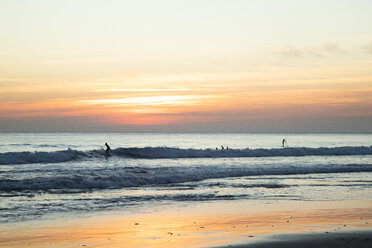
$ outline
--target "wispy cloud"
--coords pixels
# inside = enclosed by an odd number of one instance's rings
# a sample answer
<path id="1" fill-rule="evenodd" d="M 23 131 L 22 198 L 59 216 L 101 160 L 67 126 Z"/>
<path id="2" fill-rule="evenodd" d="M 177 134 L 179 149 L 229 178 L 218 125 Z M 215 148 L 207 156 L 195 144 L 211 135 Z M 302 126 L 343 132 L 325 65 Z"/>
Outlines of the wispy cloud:
<path id="1" fill-rule="evenodd" d="M 332 53 L 344 53 L 345 51 L 339 47 L 340 46 L 334 43 L 328 43 L 323 46 L 322 46 L 321 50 L 322 49 L 325 51 Z"/>
<path id="2" fill-rule="evenodd" d="M 372 42 L 371 42 L 367 44 L 363 46 L 362 45 L 362 50 L 366 53 L 370 55 L 372 55 Z"/>
<path id="3" fill-rule="evenodd" d="M 127 104 L 132 105 L 180 105 L 191 104 L 198 100 L 202 98 L 202 96 L 198 96 L 192 95 L 194 96 L 162 96 L 140 97 L 132 97 L 116 99 L 110 99 L 88 100 L 82 100 L 81 102 L 85 103 L 96 104 L 106 104 L 123 105 Z"/>
<path id="4" fill-rule="evenodd" d="M 298 49 L 294 47 L 291 46 L 287 48 L 282 51 L 279 52 L 279 54 L 285 57 L 294 58 L 302 58 L 303 56 L 303 52 Z"/>
<path id="5" fill-rule="evenodd" d="M 294 46 L 289 46 L 278 53 L 282 56 L 289 58 L 324 58 L 329 56 L 333 54 L 333 55 L 338 54 L 344 54 L 347 52 L 346 51 L 340 48 L 340 46 L 334 43 L 328 43 L 323 45 L 315 47 L 310 47 L 298 48 Z"/>
<path id="6" fill-rule="evenodd" d="M 185 91 L 190 91 L 190 89 L 184 88 L 176 88 L 172 89 L 100 89 L 96 91 L 98 91 L 118 92 L 168 92 Z"/>

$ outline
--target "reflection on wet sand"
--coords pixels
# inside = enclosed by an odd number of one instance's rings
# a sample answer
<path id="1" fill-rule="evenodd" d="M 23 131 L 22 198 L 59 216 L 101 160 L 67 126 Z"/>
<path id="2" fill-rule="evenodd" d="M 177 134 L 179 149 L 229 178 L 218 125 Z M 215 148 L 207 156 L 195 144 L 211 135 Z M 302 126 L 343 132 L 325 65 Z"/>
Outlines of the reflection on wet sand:
<path id="1" fill-rule="evenodd" d="M 211 214 L 200 212 L 193 213 L 189 212 L 183 214 L 168 211 L 132 216 L 108 216 L 106 220 L 98 219 L 85 220 L 82 224 L 77 222 L 65 224 L 59 224 L 53 227 L 36 227 L 8 230 L 2 231 L 0 235 L 0 247 L 102 247 L 106 248 L 111 247 L 207 247 L 231 244 L 255 242 L 264 239 L 265 235 L 284 233 L 315 232 L 338 232 L 353 229 L 372 229 L 372 208 L 359 208 L 311 209 L 306 210 L 253 212 L 223 213 L 214 213 L 211 209 Z"/>

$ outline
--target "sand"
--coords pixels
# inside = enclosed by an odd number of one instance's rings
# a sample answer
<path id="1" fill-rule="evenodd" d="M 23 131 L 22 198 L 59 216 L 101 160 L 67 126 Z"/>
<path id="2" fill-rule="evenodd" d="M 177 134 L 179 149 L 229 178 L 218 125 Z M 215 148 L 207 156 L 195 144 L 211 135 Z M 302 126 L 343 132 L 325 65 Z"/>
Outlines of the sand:
<path id="1" fill-rule="evenodd" d="M 113 212 L 101 212 L 94 216 L 82 217 L 70 212 L 70 218 L 57 218 L 43 221 L 14 224 L 0 224 L 0 247 L 100 247 L 104 248 L 117 247 L 242 247 L 371 247 L 372 217 L 372 200 L 364 201 L 311 202 L 289 201 L 235 201 L 181 204 L 176 206 L 165 205 L 150 209 L 149 205 L 140 210 L 131 213 L 126 210 Z"/>

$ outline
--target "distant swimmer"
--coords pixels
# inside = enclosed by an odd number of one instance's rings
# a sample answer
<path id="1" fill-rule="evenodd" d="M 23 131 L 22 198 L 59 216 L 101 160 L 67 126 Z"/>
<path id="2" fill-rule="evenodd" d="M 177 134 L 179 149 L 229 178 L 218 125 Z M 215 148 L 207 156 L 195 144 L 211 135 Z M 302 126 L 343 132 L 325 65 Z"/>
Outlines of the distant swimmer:
<path id="1" fill-rule="evenodd" d="M 105 155 L 107 157 L 111 156 L 110 153 L 111 148 L 110 147 L 106 141 L 105 146 L 106 146 Z"/>
<path id="2" fill-rule="evenodd" d="M 224 150 L 225 149 L 221 144 L 221 149 Z"/>
<path id="3" fill-rule="evenodd" d="M 218 150 L 218 147 L 216 147 L 216 150 Z"/>
<path id="4" fill-rule="evenodd" d="M 226 149 L 228 150 L 229 148 L 227 145 Z"/>
<path id="5" fill-rule="evenodd" d="M 284 148 L 285 147 L 287 143 L 285 139 L 283 139 L 282 142 L 282 147 Z"/>

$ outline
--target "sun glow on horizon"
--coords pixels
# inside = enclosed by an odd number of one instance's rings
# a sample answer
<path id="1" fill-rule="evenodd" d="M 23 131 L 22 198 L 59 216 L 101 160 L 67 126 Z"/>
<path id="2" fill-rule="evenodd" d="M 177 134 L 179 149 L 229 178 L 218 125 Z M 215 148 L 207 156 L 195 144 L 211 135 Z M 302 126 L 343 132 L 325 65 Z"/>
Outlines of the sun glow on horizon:
<path id="1" fill-rule="evenodd" d="M 224 131 L 341 131 L 372 132 L 372 37 L 369 24 L 372 2 L 347 0 L 342 2 L 334 0 L 326 1 L 296 2 L 285 0 L 279 2 L 270 1 L 175 1 L 146 2 L 146 9 L 141 1 L 112 1 L 90 0 L 88 9 L 85 0 L 74 1 L 74 6 L 57 1 L 23 1 L 19 4 L 6 0 L 0 3 L 0 131 L 37 130 L 54 126 L 56 130 L 64 129 L 66 121 L 80 130 L 135 130 L 142 125 L 156 126 L 156 131 L 168 131 L 171 125 L 175 131 L 191 130 Z M 324 123 L 330 123 L 327 130 Z M 81 128 L 80 123 L 87 123 Z"/>
<path id="2" fill-rule="evenodd" d="M 81 100 L 81 102 L 86 103 L 97 104 L 124 105 L 128 104 L 129 105 L 183 105 L 187 105 L 196 104 L 196 100 L 202 99 L 204 97 L 200 96 L 151 96 L 147 97 L 134 97 L 115 99 L 109 99 L 87 100 Z"/>

